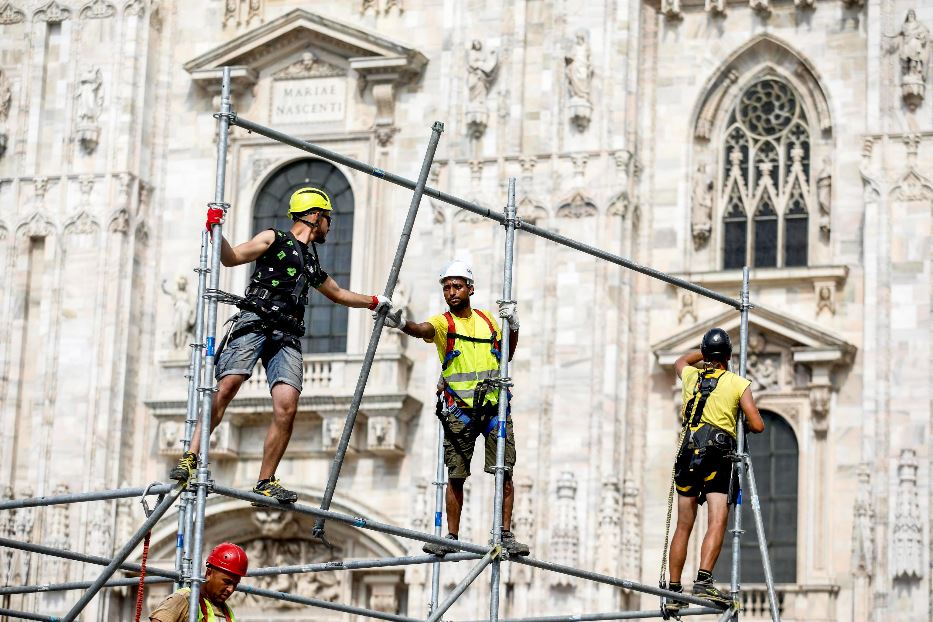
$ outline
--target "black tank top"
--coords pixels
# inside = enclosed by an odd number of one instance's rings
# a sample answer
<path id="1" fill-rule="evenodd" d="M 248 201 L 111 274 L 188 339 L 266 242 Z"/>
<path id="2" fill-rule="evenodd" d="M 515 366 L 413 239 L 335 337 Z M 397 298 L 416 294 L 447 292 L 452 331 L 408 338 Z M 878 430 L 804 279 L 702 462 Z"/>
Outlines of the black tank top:
<path id="1" fill-rule="evenodd" d="M 309 287 L 317 288 L 325 282 L 328 276 L 321 268 L 313 242 L 310 248 L 288 232 L 271 229 L 275 235 L 275 239 L 268 249 L 256 262 L 256 268 L 250 280 L 250 285 L 264 288 L 271 292 L 273 299 L 288 303 L 291 309 L 287 312 L 302 316 L 304 310 L 298 309 L 307 304 L 307 296 Z M 299 281 L 304 267 L 305 278 L 301 280 L 299 289 Z"/>

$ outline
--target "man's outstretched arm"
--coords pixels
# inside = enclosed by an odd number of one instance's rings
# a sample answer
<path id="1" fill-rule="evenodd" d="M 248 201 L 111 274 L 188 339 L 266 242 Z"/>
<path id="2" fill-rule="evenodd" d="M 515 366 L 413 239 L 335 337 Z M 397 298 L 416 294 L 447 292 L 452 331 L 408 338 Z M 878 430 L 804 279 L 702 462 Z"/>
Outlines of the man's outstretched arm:
<path id="1" fill-rule="evenodd" d="M 231 267 L 253 262 L 263 255 L 273 243 L 275 238 L 275 233 L 271 230 L 264 230 L 250 240 L 234 247 L 229 244 L 225 237 L 222 237 L 221 256 L 221 264 L 226 267 Z"/>

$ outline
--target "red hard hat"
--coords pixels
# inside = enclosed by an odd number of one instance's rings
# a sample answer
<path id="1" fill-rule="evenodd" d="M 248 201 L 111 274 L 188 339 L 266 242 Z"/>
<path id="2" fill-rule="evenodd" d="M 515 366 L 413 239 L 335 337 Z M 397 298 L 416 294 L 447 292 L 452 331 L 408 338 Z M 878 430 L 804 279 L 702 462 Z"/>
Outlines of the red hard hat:
<path id="1" fill-rule="evenodd" d="M 239 546 L 232 543 L 226 542 L 218 545 L 211 551 L 206 560 L 206 564 L 234 575 L 242 577 L 246 575 L 248 567 L 248 559 L 245 551 Z"/>

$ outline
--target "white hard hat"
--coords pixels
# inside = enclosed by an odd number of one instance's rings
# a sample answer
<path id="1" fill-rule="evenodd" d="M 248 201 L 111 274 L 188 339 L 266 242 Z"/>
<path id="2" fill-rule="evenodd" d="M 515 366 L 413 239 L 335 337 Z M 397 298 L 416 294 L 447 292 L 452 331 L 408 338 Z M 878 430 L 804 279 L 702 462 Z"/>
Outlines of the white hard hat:
<path id="1" fill-rule="evenodd" d="M 468 264 L 460 260 L 453 260 L 443 269 L 440 275 L 439 282 L 443 283 L 444 278 L 457 277 L 465 279 L 468 284 L 473 284 L 474 279 L 472 270 Z"/>

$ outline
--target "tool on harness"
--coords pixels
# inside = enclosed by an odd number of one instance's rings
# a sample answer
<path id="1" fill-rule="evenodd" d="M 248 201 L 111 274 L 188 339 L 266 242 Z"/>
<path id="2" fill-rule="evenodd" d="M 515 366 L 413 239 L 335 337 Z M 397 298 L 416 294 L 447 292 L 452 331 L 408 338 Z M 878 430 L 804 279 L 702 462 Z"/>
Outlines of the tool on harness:
<path id="1" fill-rule="evenodd" d="M 295 337 L 300 337 L 304 335 L 305 329 L 303 319 L 285 312 L 280 304 L 275 301 L 255 297 L 245 298 L 219 290 L 207 289 L 206 295 L 213 297 L 220 303 L 236 306 L 243 311 L 251 312 L 260 317 L 262 322 L 272 330 L 277 330 Z"/>

